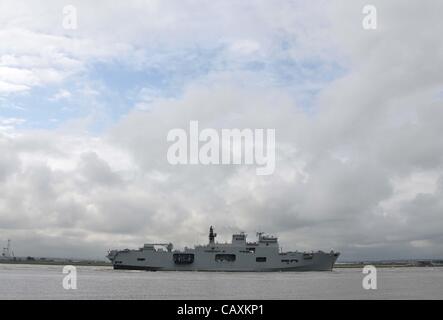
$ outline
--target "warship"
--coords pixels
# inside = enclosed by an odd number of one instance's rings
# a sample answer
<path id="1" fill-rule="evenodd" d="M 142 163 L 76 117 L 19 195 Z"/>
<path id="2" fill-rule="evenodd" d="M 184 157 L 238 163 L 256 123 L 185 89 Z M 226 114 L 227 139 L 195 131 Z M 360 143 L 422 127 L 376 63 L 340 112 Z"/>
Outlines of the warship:
<path id="1" fill-rule="evenodd" d="M 211 225 L 209 232 L 209 243 L 205 245 L 198 245 L 193 248 L 185 248 L 181 251 L 173 249 L 173 243 L 149 243 L 138 249 L 110 250 L 107 257 L 112 263 L 114 269 L 157 271 L 234 271 L 238 272 L 283 271 L 331 271 L 340 253 L 332 251 L 328 253 L 322 251 L 312 252 L 303 252 L 295 251 L 284 252 L 280 249 L 277 237 L 266 235 L 261 232 L 257 234 L 258 238 L 257 242 L 247 242 L 247 236 L 244 232 L 233 234 L 231 243 L 221 243 L 215 242 L 216 233 Z"/>

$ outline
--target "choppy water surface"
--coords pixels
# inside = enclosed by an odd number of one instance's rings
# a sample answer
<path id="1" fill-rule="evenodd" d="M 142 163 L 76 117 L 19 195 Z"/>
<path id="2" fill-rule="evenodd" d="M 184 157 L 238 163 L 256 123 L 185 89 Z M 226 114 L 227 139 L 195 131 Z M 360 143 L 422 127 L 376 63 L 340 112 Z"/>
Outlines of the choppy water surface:
<path id="1" fill-rule="evenodd" d="M 63 290 L 62 281 L 65 275 L 61 272 L 64 266 L 14 265 L 0 264 L 0 299 L 443 299 L 443 268 L 378 268 L 378 290 L 363 290 L 362 283 L 363 275 L 361 269 L 336 269 L 332 272 L 301 272 L 254 273 L 164 272 L 127 271 L 113 270 L 109 267 L 77 267 L 77 290 Z"/>

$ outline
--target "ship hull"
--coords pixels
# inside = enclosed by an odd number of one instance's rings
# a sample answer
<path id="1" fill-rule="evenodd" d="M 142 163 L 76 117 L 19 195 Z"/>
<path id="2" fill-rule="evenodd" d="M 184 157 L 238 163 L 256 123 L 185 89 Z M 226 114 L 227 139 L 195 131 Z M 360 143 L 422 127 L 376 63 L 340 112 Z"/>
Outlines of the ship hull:
<path id="1" fill-rule="evenodd" d="M 114 269 L 119 270 L 171 271 L 182 271 L 231 272 L 270 272 L 301 271 L 331 271 L 338 257 L 339 253 L 331 253 L 317 252 L 308 254 L 299 252 L 282 254 L 266 257 L 266 261 L 257 262 L 257 256 L 254 254 L 246 254 L 242 255 L 237 253 L 235 261 L 216 261 L 214 253 L 202 253 L 188 252 L 188 254 L 193 254 L 195 258 L 192 263 L 184 264 L 178 264 L 174 262 L 173 253 L 167 252 L 154 252 L 131 251 L 127 252 L 120 252 L 115 258 L 113 262 Z"/>

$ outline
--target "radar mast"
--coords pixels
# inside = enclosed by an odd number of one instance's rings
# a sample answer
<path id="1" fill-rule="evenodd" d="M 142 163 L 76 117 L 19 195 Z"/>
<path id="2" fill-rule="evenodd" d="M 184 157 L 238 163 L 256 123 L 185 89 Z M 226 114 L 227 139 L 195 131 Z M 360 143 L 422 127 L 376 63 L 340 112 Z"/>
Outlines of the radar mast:
<path id="1" fill-rule="evenodd" d="M 215 233 L 214 232 L 213 226 L 210 226 L 209 233 L 209 244 L 213 244 L 216 242 L 214 241 L 216 236 L 218 235 Z"/>

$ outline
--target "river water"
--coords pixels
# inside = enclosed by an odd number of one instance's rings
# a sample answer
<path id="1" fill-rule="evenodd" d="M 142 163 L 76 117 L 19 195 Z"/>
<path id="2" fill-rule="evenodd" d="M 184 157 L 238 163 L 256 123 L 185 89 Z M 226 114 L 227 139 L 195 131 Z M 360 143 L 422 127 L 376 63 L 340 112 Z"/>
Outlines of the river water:
<path id="1" fill-rule="evenodd" d="M 388 299 L 443 299 L 443 267 L 405 268 L 377 268 L 377 290 L 365 290 L 362 285 L 362 281 L 365 276 L 360 268 L 342 268 L 329 272 L 286 272 L 264 273 L 186 272 L 155 272 L 114 270 L 109 267 L 77 267 L 77 289 L 66 290 L 63 286 L 63 278 L 67 275 L 62 273 L 63 266 L 22 265 L 0 264 L 0 299 L 223 299 Z"/>

